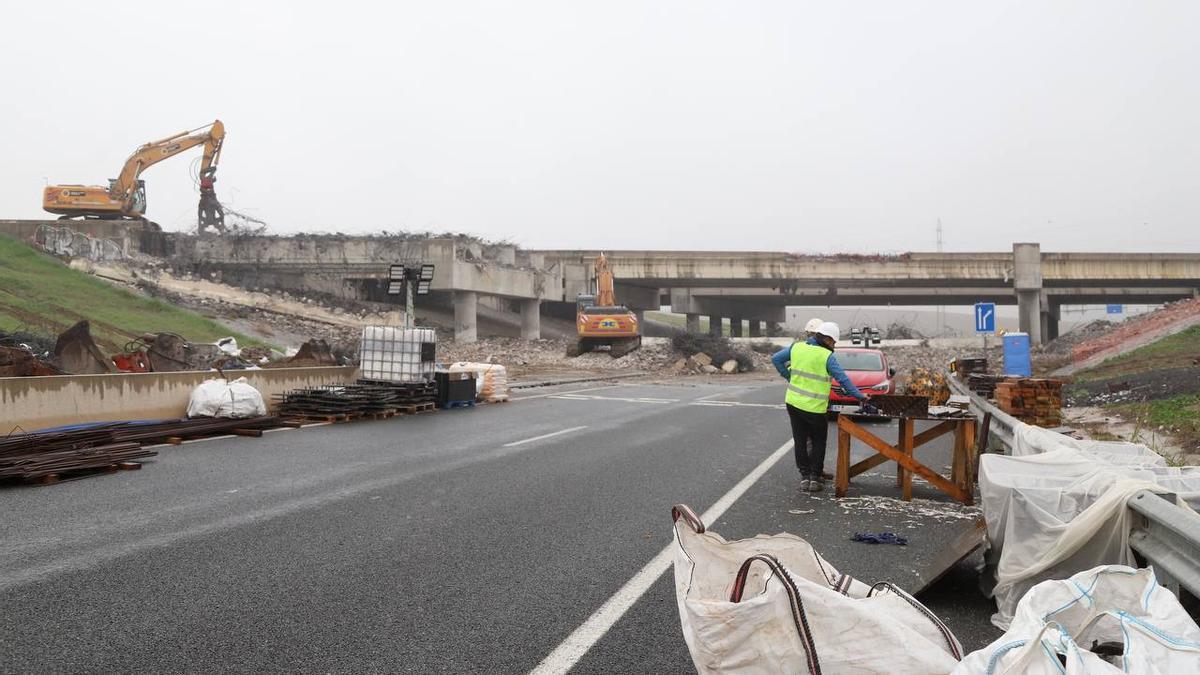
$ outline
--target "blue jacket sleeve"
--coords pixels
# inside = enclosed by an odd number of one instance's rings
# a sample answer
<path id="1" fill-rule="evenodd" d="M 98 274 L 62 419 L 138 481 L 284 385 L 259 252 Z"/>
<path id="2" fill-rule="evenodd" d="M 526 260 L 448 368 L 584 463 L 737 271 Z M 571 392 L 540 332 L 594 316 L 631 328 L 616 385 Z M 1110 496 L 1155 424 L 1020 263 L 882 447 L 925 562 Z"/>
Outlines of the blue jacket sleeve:
<path id="1" fill-rule="evenodd" d="M 791 348 L 784 348 L 772 356 L 772 362 L 775 367 L 781 376 L 786 379 L 790 379 L 790 356 Z"/>
<path id="2" fill-rule="evenodd" d="M 861 401 L 865 401 L 867 397 L 855 386 L 837 361 L 834 354 L 830 354 L 827 361 L 827 368 L 832 377 L 841 385 L 846 394 L 855 398 Z"/>

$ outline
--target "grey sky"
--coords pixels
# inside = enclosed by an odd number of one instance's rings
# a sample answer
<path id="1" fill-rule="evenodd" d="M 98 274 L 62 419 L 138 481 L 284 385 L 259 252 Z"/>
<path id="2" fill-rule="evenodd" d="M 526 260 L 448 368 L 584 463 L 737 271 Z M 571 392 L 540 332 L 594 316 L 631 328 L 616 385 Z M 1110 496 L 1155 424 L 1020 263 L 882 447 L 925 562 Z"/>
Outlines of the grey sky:
<path id="1" fill-rule="evenodd" d="M 1192 2 L 689 2 L 122 2 L 11 3 L 5 9 L 0 117 L 0 218 L 38 218 L 44 182 L 103 184 L 137 144 L 221 117 L 229 131 L 216 188 L 226 204 L 267 220 L 276 232 L 307 230 L 362 232 L 404 228 L 464 231 L 534 247 L 691 248 L 851 251 L 933 250 L 936 218 L 943 219 L 947 250 L 1006 250 L 1014 239 L 1043 242 L 1043 250 L 1198 250 L 1200 201 L 1200 4 Z M 180 230 L 194 222 L 196 197 L 189 172 L 198 152 L 157 165 L 146 173 L 151 219 Z"/>

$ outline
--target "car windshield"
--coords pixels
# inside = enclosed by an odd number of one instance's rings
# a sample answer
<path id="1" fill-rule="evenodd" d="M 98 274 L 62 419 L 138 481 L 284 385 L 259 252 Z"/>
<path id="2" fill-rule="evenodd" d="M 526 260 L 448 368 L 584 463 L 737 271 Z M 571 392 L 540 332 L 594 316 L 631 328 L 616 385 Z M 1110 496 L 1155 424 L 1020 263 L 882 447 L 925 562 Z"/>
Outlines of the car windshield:
<path id="1" fill-rule="evenodd" d="M 842 352 L 840 351 L 835 353 L 836 359 L 843 369 L 849 371 L 882 371 L 883 367 L 881 354 L 874 352 Z"/>

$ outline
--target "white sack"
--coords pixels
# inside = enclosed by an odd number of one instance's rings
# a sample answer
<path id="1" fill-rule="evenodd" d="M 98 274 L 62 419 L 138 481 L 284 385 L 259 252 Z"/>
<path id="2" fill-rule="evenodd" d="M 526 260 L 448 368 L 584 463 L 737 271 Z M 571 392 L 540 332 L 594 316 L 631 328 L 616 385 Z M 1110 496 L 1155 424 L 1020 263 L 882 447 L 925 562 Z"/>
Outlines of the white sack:
<path id="1" fill-rule="evenodd" d="M 1008 673 L 1025 673 L 1033 675 L 1101 675 L 1108 674 L 1159 675 L 1200 672 L 1200 630 L 1171 593 L 1158 585 L 1151 570 L 1114 565 L 1097 567 L 1074 575 L 1069 579 L 1044 581 L 1032 588 L 1019 602 L 1010 627 L 1004 635 L 986 647 L 968 655 L 954 671 L 954 675 L 978 675 Z M 1120 643 L 1122 655 L 1106 660 L 1089 650 L 1094 643 Z"/>
<path id="2" fill-rule="evenodd" d="M 187 411 L 187 417 L 247 418 L 267 415 L 267 409 L 261 393 L 247 382 L 246 378 L 242 377 L 230 382 L 223 379 L 210 379 L 197 386 L 191 394 Z"/>
<path id="3" fill-rule="evenodd" d="M 674 568 L 677 601 L 683 634 L 699 674 L 732 673 L 755 675 L 808 672 L 841 673 L 909 673 L 927 675 L 950 672 L 961 657 L 961 645 L 940 620 L 910 595 L 888 583 L 872 587 L 839 573 L 804 540 L 793 535 L 783 534 L 729 542 L 709 531 L 687 506 L 674 508 L 676 546 Z M 736 586 L 740 591 L 740 602 L 731 599 Z"/>
<path id="4" fill-rule="evenodd" d="M 241 351 L 235 338 L 231 337 L 227 337 L 217 341 L 216 346 L 223 354 L 236 357 L 240 355 Z"/>

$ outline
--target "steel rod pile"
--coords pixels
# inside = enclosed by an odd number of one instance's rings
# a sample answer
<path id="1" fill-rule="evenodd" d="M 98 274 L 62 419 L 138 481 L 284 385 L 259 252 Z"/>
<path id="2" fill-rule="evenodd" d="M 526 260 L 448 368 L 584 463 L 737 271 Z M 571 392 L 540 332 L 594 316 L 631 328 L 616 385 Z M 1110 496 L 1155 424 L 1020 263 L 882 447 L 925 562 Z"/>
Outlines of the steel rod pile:
<path id="1" fill-rule="evenodd" d="M 165 442 L 171 439 L 215 435 L 243 429 L 261 429 L 279 426 L 279 417 L 267 416 L 245 419 L 192 419 L 143 422 L 117 422 L 81 425 L 30 433 L 16 433 L 0 438 L 0 479 L 29 479 L 48 475 L 108 467 L 132 460 L 156 455 L 157 451 L 142 446 Z"/>

